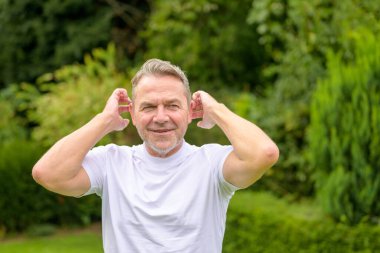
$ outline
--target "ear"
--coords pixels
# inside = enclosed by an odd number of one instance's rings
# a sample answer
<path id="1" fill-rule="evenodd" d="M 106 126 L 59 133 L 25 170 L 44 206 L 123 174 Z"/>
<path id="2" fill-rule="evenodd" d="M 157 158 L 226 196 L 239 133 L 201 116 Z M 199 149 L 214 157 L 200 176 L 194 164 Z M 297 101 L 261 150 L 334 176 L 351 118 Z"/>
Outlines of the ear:
<path id="1" fill-rule="evenodd" d="M 132 122 L 132 123 L 135 127 L 135 115 L 134 110 L 133 103 L 130 103 L 129 112 L 131 116 Z"/>
<path id="2" fill-rule="evenodd" d="M 195 105 L 195 101 L 191 100 L 189 108 L 188 120 L 188 124 L 190 124 L 192 122 L 193 118 L 193 112 Z"/>

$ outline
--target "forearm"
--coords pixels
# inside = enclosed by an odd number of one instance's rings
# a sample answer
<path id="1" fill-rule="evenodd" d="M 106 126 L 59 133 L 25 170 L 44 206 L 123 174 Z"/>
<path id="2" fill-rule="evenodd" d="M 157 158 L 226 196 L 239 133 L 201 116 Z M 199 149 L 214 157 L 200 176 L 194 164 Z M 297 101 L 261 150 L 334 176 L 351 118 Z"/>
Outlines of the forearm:
<path id="1" fill-rule="evenodd" d="M 278 155 L 278 149 L 275 143 L 257 126 L 232 112 L 224 105 L 218 103 L 212 111 L 212 117 L 215 123 L 220 127 L 231 143 L 234 149 L 234 153 L 238 159 L 247 164 L 248 167 L 260 169 L 265 169 L 273 165 L 277 161 Z"/>
<path id="2" fill-rule="evenodd" d="M 83 159 L 90 149 L 102 138 L 109 132 L 109 118 L 106 114 L 102 113 L 96 116 L 84 126 L 63 138 L 53 145 L 46 153 L 36 164 L 33 169 L 33 177 L 42 184 L 54 184 L 54 182 L 64 182 L 71 179 L 77 175 L 82 166 Z"/>

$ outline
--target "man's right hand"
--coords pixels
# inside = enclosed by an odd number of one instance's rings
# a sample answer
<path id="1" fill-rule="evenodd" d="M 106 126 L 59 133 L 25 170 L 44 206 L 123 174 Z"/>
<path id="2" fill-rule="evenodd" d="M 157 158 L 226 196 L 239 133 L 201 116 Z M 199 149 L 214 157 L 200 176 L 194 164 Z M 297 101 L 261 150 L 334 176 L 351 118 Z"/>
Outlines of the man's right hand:
<path id="1" fill-rule="evenodd" d="M 109 98 L 105 107 L 102 113 L 106 115 L 110 119 L 108 129 L 108 133 L 115 131 L 120 131 L 124 129 L 129 124 L 129 120 L 122 117 L 120 113 L 126 112 L 130 112 L 132 104 L 132 100 L 128 97 L 127 90 L 122 88 L 116 88 L 113 92 Z"/>

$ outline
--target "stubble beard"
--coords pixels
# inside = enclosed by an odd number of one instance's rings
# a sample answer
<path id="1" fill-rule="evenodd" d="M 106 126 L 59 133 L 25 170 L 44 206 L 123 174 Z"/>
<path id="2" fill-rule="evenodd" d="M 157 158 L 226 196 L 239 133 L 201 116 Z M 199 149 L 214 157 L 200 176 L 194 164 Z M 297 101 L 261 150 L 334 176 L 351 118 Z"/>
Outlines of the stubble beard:
<path id="1" fill-rule="evenodd" d="M 159 157 L 165 157 L 173 150 L 183 142 L 183 137 L 181 138 L 175 138 L 177 139 L 174 144 L 166 148 L 160 148 L 154 145 L 140 130 L 141 129 L 137 129 L 139 135 L 142 140 L 144 141 L 144 145 L 145 145 L 158 154 Z"/>

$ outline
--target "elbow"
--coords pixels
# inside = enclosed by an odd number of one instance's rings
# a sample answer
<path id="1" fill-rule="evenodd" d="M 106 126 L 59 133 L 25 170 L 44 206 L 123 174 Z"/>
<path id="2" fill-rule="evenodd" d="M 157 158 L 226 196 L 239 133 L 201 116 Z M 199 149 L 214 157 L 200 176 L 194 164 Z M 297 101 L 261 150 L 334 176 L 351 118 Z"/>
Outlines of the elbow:
<path id="1" fill-rule="evenodd" d="M 32 177 L 34 180 L 36 182 L 41 185 L 44 185 L 44 181 L 46 181 L 46 174 L 45 169 L 37 164 L 33 167 L 32 172 Z"/>
<path id="2" fill-rule="evenodd" d="M 36 182 L 40 184 L 40 182 L 43 180 L 41 180 L 43 176 L 41 175 L 43 174 L 41 170 L 41 168 L 36 165 L 35 165 L 32 170 L 32 177 L 34 180 Z"/>
<path id="3" fill-rule="evenodd" d="M 280 153 L 279 149 L 276 144 L 272 143 L 264 148 L 264 155 L 266 162 L 268 168 L 272 167 L 278 161 Z"/>

